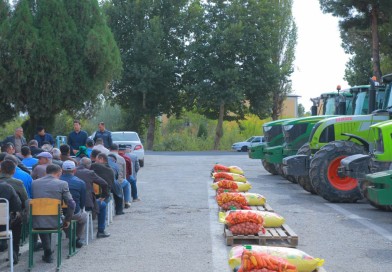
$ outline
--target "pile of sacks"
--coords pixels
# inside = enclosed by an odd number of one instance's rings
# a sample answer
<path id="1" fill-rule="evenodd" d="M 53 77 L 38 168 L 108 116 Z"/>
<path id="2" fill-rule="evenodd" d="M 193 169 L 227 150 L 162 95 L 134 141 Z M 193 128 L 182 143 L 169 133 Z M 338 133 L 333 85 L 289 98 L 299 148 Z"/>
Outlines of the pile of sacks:
<path id="1" fill-rule="evenodd" d="M 213 179 L 212 189 L 216 190 L 216 201 L 220 208 L 219 217 L 219 222 L 225 224 L 228 229 L 235 235 L 263 235 L 265 232 L 265 228 L 280 228 L 285 223 L 285 219 L 275 212 L 256 210 L 251 209 L 252 206 L 264 206 L 266 203 L 266 198 L 260 194 L 248 192 L 252 187 L 245 177 L 244 172 L 239 166 L 226 166 L 219 164 L 215 164 L 211 172 L 211 176 Z M 315 258 L 300 250 L 292 248 L 268 246 L 242 245 L 240 246 L 235 246 L 230 250 L 229 257 L 229 264 L 233 271 L 244 272 L 273 272 L 277 271 L 286 272 L 311 272 L 323 265 L 324 260 Z"/>

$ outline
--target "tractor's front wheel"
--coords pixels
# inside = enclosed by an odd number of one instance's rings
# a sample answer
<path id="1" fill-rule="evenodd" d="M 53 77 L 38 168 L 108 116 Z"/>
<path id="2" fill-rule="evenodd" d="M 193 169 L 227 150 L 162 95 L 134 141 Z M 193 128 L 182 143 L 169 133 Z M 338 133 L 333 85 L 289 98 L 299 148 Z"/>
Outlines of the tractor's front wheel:
<path id="1" fill-rule="evenodd" d="M 277 169 L 276 169 L 274 164 L 270 163 L 265 160 L 262 160 L 262 164 L 265 170 L 271 174 L 274 175 L 278 175 L 278 173 Z"/>
<path id="2" fill-rule="evenodd" d="M 365 153 L 363 147 L 353 142 L 347 141 L 335 141 L 326 145 L 316 152 L 311 161 L 309 174 L 310 180 L 316 192 L 325 199 L 331 202 L 345 202 L 349 203 L 354 202 L 363 198 L 359 188 L 357 179 L 345 176 L 341 176 L 338 174 L 338 170 L 341 160 L 348 156 Z"/>

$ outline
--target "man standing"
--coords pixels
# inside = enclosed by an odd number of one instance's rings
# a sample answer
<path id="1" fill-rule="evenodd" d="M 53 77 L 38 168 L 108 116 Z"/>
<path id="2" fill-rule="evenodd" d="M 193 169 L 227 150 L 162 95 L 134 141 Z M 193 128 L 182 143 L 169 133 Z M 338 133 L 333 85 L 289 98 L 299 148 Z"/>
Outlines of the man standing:
<path id="1" fill-rule="evenodd" d="M 44 127 L 42 126 L 38 126 L 37 129 L 37 133 L 34 137 L 35 141 L 36 139 L 38 143 L 38 147 L 42 147 L 43 143 L 43 142 L 47 142 L 54 146 L 54 140 L 51 134 L 50 134 L 46 132 Z"/>
<path id="2" fill-rule="evenodd" d="M 10 142 L 14 145 L 15 149 L 15 153 L 20 155 L 22 146 L 27 144 L 26 140 L 23 136 L 23 128 L 21 127 L 19 127 L 15 129 L 15 131 L 14 135 L 9 136 L 2 142 L 5 144 L 9 142 Z"/>
<path id="3" fill-rule="evenodd" d="M 109 237 L 111 234 L 105 231 L 106 214 L 106 208 L 109 201 L 109 188 L 107 183 L 104 179 L 97 175 L 94 171 L 90 170 L 92 164 L 90 158 L 85 157 L 80 160 L 79 165 L 76 170 L 75 176 L 79 178 L 85 182 L 86 186 L 86 211 L 91 211 L 94 213 L 98 213 L 98 230 L 97 237 L 102 238 Z M 101 190 L 101 194 L 99 199 L 96 199 L 94 192 L 94 184 L 100 186 Z"/>
<path id="4" fill-rule="evenodd" d="M 81 129 L 81 125 L 79 120 L 74 120 L 73 124 L 74 128 L 74 131 L 69 134 L 68 139 L 68 145 L 70 146 L 71 150 L 71 154 L 74 155 L 78 152 L 79 148 L 79 146 L 84 146 L 86 143 L 88 136 L 86 131 L 82 130 Z"/>
<path id="5" fill-rule="evenodd" d="M 60 177 L 60 179 L 66 181 L 68 184 L 69 190 L 76 205 L 72 219 L 77 221 L 76 236 L 77 236 L 76 245 L 77 248 L 82 248 L 85 237 L 85 226 L 87 222 L 87 213 L 83 210 L 85 206 L 86 200 L 86 186 L 85 182 L 74 175 L 76 171 L 76 167 L 73 161 L 68 160 L 62 163 L 63 174 Z"/>
<path id="6" fill-rule="evenodd" d="M 93 139 L 95 141 L 99 138 L 101 138 L 103 140 L 103 144 L 105 147 L 106 148 L 110 148 L 112 144 L 112 137 L 111 132 L 105 129 L 105 125 L 104 122 L 100 122 L 98 125 L 98 130 L 97 130 Z"/>
<path id="7" fill-rule="evenodd" d="M 67 205 L 67 210 L 63 224 L 63 228 L 68 228 L 75 209 L 75 203 L 71 196 L 67 182 L 59 179 L 62 173 L 60 166 L 53 164 L 47 166 L 46 171 L 46 176 L 33 181 L 32 186 L 32 198 L 51 198 L 60 200 Z M 33 219 L 33 228 L 42 229 L 57 228 L 57 216 L 35 216 Z M 53 261 L 51 246 L 51 234 L 40 234 L 42 245 L 44 250 L 43 261 L 51 264 Z"/>

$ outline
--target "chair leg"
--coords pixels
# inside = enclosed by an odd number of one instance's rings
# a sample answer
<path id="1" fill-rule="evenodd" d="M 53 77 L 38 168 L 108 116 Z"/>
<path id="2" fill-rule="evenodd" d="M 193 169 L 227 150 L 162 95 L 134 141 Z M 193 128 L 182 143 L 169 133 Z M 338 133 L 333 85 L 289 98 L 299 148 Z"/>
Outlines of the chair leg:
<path id="1" fill-rule="evenodd" d="M 62 231 L 61 229 L 58 233 L 58 237 L 57 254 L 57 268 L 55 269 L 59 270 L 61 265 L 61 260 L 62 252 L 61 247 L 62 249 Z"/>
<path id="2" fill-rule="evenodd" d="M 9 257 L 10 267 L 10 271 L 13 272 L 13 235 L 12 231 L 10 231 L 9 248 Z"/>
<path id="3" fill-rule="evenodd" d="M 88 211 L 88 216 L 86 228 L 86 245 L 90 244 L 89 243 L 89 235 L 91 235 L 91 240 L 95 239 L 94 238 L 94 232 L 93 225 L 92 212 L 90 211 Z"/>
<path id="4" fill-rule="evenodd" d="M 90 220 L 90 212 L 87 212 L 88 216 L 86 226 L 86 245 L 90 244 L 89 243 L 89 236 Z"/>
<path id="5" fill-rule="evenodd" d="M 30 233 L 29 238 L 29 256 L 28 269 L 31 270 L 33 266 L 33 257 L 34 249 L 33 234 Z"/>
<path id="6" fill-rule="evenodd" d="M 95 239 L 94 238 L 94 223 L 93 221 L 92 212 L 90 212 L 90 216 L 89 214 L 91 221 L 89 222 L 91 222 L 90 226 L 91 240 Z"/>

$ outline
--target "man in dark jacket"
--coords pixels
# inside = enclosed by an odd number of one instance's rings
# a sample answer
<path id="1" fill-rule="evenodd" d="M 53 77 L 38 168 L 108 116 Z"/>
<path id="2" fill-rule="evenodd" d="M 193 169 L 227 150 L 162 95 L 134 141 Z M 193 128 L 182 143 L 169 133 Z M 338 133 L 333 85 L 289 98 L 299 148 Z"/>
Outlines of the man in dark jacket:
<path id="1" fill-rule="evenodd" d="M 76 170 L 75 176 L 79 178 L 85 182 L 86 186 L 86 210 L 96 212 L 98 213 L 98 233 L 101 238 L 108 237 L 107 232 L 105 232 L 106 212 L 106 207 L 109 200 L 109 188 L 107 183 L 104 179 L 99 176 L 92 170 L 90 170 L 92 164 L 90 158 L 85 157 L 80 160 L 79 165 Z M 100 186 L 101 190 L 101 194 L 99 199 L 96 199 L 94 192 L 94 184 Z"/>
<path id="2" fill-rule="evenodd" d="M 104 147 L 106 148 L 110 148 L 112 145 L 112 137 L 111 132 L 105 129 L 105 125 L 104 122 L 100 122 L 98 125 L 98 129 L 95 133 L 94 137 L 93 139 L 95 143 L 98 138 L 99 138 L 103 140 Z"/>
<path id="3" fill-rule="evenodd" d="M 23 128 L 21 127 L 19 127 L 15 129 L 15 131 L 14 135 L 8 136 L 8 137 L 4 139 L 3 144 L 6 144 L 10 142 L 14 145 L 15 149 L 15 153 L 20 155 L 21 153 L 21 148 L 22 146 L 27 144 L 26 140 L 23 136 Z"/>
<path id="4" fill-rule="evenodd" d="M 68 183 L 65 181 L 59 179 L 62 173 L 60 166 L 53 164 L 47 166 L 46 171 L 47 176 L 34 180 L 32 184 L 32 198 L 51 198 L 60 200 L 67 205 L 67 211 L 63 223 L 63 227 L 67 228 L 69 225 L 75 209 L 75 203 L 69 190 Z M 45 229 L 57 227 L 57 216 L 35 216 L 33 219 L 33 228 L 38 228 Z M 41 240 L 44 251 L 43 262 L 52 263 L 53 261 L 51 246 L 51 234 L 40 234 Z"/>
<path id="5" fill-rule="evenodd" d="M 44 142 L 48 142 L 49 143 L 53 146 L 54 146 L 54 140 L 51 134 L 50 134 L 46 132 L 44 127 L 40 126 L 38 126 L 37 129 L 37 133 L 34 137 L 35 141 L 36 139 L 38 143 L 38 147 L 40 147 L 41 148 Z"/>
<path id="6" fill-rule="evenodd" d="M 73 220 L 77 221 L 76 236 L 77 237 L 76 244 L 76 248 L 82 248 L 85 237 L 85 226 L 87 222 L 87 214 L 84 210 L 86 201 L 86 186 L 85 182 L 74 175 L 76 171 L 76 167 L 73 161 L 68 160 L 63 162 L 62 166 L 63 172 L 59 179 L 66 181 L 68 184 L 69 189 L 73 199 L 76 205 L 72 219 Z"/>
<path id="7" fill-rule="evenodd" d="M 37 141 L 33 139 L 34 140 L 30 140 L 28 145 L 31 151 L 31 155 L 34 157 L 40 153 L 44 151 L 44 150 L 38 147 L 38 143 Z"/>
<path id="8" fill-rule="evenodd" d="M 1 170 L 0 177 L 0 184 L 8 184 L 14 189 L 17 194 L 21 204 L 21 212 L 25 210 L 25 206 L 28 196 L 25 188 L 22 181 L 12 178 L 15 172 L 16 166 L 12 161 L 6 160 L 0 163 Z M 14 257 L 16 254 L 16 262 L 18 262 L 17 256 L 19 253 L 20 241 L 22 230 L 22 221 L 20 215 L 19 220 L 16 220 L 12 226 L 13 236 L 13 249 Z"/>
<path id="9" fill-rule="evenodd" d="M 20 234 L 17 240 L 16 233 L 21 230 L 22 218 L 21 214 L 22 210 L 21 200 L 12 186 L 6 183 L 0 183 L 0 198 L 4 198 L 8 200 L 9 206 L 10 217 L 15 219 L 11 221 L 10 228 L 13 232 L 14 237 L 13 238 L 13 256 L 14 264 L 17 264 L 19 259 L 19 250 Z M 6 242 L 0 246 L 3 250 L 7 249 Z M 0 232 L 5 230 L 5 226 L 0 226 Z"/>

